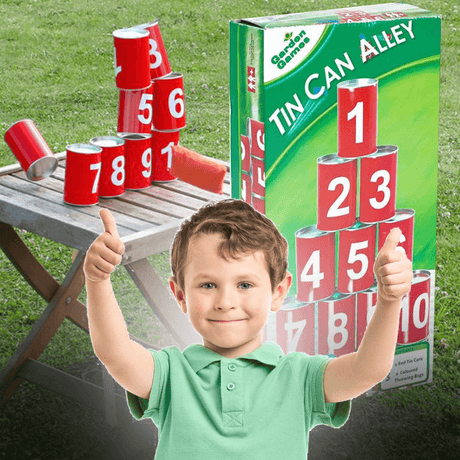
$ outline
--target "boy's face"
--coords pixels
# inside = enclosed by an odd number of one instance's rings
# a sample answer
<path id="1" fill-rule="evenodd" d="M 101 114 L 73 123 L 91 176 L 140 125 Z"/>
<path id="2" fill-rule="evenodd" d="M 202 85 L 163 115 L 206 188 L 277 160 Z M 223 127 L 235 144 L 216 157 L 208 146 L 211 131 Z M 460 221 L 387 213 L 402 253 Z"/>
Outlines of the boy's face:
<path id="1" fill-rule="evenodd" d="M 170 285 L 184 313 L 188 312 L 191 323 L 203 338 L 206 347 L 226 357 L 233 358 L 246 354 L 261 346 L 263 330 L 270 310 L 278 311 L 289 289 L 293 277 L 289 273 L 273 292 L 263 252 L 259 251 L 249 255 L 242 255 L 237 259 L 223 259 L 219 253 L 219 246 L 222 241 L 222 236 L 218 234 L 199 234 L 191 239 L 184 273 L 185 297 L 177 284 L 170 277 Z"/>

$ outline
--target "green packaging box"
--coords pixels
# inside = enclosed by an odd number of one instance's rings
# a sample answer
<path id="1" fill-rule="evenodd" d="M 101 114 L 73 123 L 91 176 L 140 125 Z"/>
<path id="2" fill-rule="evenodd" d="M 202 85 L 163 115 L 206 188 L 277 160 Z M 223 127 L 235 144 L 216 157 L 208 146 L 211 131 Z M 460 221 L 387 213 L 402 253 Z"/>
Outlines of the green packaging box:
<path id="1" fill-rule="evenodd" d="M 436 235 L 440 44 L 441 20 L 437 14 L 404 3 L 389 3 L 380 5 L 235 20 L 230 21 L 231 172 L 233 198 L 245 199 L 274 222 L 289 244 L 289 270 L 293 276 L 293 283 L 282 310 L 269 316 L 264 338 L 279 344 L 285 352 L 300 351 L 338 356 L 357 349 L 376 302 L 375 281 L 370 286 L 342 280 L 345 272 L 355 279 L 363 273 L 371 274 L 386 222 L 402 228 L 401 250 L 412 252 L 415 287 L 403 301 L 394 366 L 387 378 L 374 391 L 383 391 L 432 381 Z M 348 160 L 356 163 L 356 176 L 344 178 L 336 171 L 335 181 L 326 183 L 319 168 L 326 164 L 341 164 L 339 144 L 338 88 L 351 85 L 350 97 L 354 97 L 354 82 L 377 81 L 377 108 L 374 116 L 357 104 L 345 120 L 354 124 L 353 133 L 369 136 L 365 128 L 371 116 L 376 117 L 376 145 L 384 149 L 397 148 L 395 171 L 384 172 L 382 168 L 371 177 L 365 177 L 366 155 Z M 366 194 L 374 194 L 374 204 L 394 200 L 396 217 L 383 216 L 370 223 L 360 219 Z M 320 210 L 326 208 L 331 214 L 331 203 L 337 213 L 349 212 L 353 221 L 344 227 L 324 230 Z M 359 241 L 353 238 L 370 225 L 375 237 Z M 329 201 L 317 198 L 329 194 Z M 323 235 L 330 243 L 318 241 Z"/>

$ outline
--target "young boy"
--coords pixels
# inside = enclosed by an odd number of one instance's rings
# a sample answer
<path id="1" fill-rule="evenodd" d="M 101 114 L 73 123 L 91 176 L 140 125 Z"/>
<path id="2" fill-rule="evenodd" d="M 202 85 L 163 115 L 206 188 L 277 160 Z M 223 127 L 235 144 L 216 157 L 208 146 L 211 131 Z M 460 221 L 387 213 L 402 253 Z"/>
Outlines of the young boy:
<path id="1" fill-rule="evenodd" d="M 297 352 L 284 356 L 278 345 L 262 341 L 263 328 L 269 313 L 280 309 L 292 282 L 292 276 L 287 270 L 287 242 L 271 221 L 241 200 L 224 200 L 203 207 L 181 225 L 171 248 L 171 265 L 173 276 L 169 278 L 170 287 L 180 307 L 203 338 L 204 345 L 191 345 L 182 352 L 176 347 L 168 347 L 160 351 L 147 350 L 129 338 L 126 326 L 111 287 L 110 274 L 121 261 L 124 246 L 118 236 L 114 219 L 106 209 L 100 212 L 105 231 L 88 250 L 85 263 L 90 333 L 95 352 L 111 374 L 126 390 L 129 406 L 135 418 L 151 418 L 160 430 L 156 460 L 191 459 L 306 459 L 309 432 L 317 423 L 339 427 L 347 420 L 352 399 L 384 379 L 392 367 L 402 298 L 410 289 L 413 268 L 404 253 L 396 249 L 402 232 L 393 228 L 377 257 L 374 268 L 378 283 L 377 305 L 358 352 L 338 357 L 312 356 Z"/>

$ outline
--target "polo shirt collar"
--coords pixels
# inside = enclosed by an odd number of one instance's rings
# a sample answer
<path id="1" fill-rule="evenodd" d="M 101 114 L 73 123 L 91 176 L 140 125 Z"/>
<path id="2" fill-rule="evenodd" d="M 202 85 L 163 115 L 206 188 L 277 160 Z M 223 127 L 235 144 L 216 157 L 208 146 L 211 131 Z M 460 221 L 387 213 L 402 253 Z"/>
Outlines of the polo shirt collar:
<path id="1" fill-rule="evenodd" d="M 222 359 L 229 359 L 211 350 L 200 344 L 193 344 L 186 348 L 183 353 L 188 362 L 196 373 L 214 362 L 222 361 Z M 276 343 L 270 342 L 265 342 L 265 343 L 253 351 L 234 359 L 240 359 L 248 362 L 244 365 L 248 365 L 250 361 L 257 361 L 268 366 L 275 367 L 283 355 L 281 348 Z"/>

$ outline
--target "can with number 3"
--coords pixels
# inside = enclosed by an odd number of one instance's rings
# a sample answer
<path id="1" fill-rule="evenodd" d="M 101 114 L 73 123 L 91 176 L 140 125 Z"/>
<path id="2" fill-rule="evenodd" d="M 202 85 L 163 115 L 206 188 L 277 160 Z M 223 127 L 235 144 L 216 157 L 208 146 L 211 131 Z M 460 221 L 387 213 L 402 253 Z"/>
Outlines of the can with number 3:
<path id="1" fill-rule="evenodd" d="M 71 144 L 66 147 L 67 154 L 66 159 L 65 179 L 64 188 L 64 202 L 76 206 L 88 206 L 98 204 L 98 192 L 101 169 L 101 160 L 102 148 L 98 146 L 89 144 Z"/>

